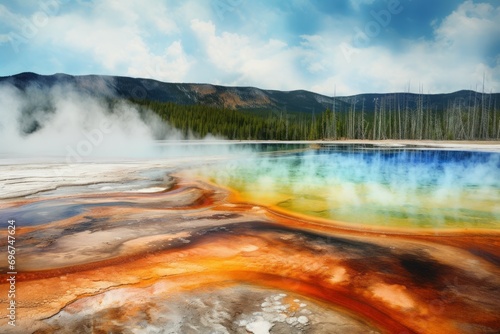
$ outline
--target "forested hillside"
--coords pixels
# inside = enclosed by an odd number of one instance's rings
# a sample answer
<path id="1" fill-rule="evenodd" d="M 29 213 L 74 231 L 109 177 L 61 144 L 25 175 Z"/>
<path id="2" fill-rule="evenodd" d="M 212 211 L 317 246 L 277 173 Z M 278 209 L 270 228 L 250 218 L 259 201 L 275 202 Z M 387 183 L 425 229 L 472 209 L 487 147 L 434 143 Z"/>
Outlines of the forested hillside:
<path id="1" fill-rule="evenodd" d="M 337 111 L 328 108 L 322 112 L 303 113 L 280 111 L 250 111 L 218 108 L 201 105 L 183 105 L 143 100 L 133 102 L 150 109 L 156 113 L 164 120 L 187 134 L 191 132 L 202 137 L 210 133 L 230 139 L 289 140 L 350 139 L 420 139 L 443 140 L 483 140 L 500 139 L 500 111 L 494 102 L 483 97 L 473 104 L 460 99 L 450 101 L 444 110 L 433 109 L 425 106 L 423 98 L 411 107 L 408 102 L 388 95 L 374 100 L 374 110 L 367 111 L 363 102 L 351 101 L 349 111 Z"/>

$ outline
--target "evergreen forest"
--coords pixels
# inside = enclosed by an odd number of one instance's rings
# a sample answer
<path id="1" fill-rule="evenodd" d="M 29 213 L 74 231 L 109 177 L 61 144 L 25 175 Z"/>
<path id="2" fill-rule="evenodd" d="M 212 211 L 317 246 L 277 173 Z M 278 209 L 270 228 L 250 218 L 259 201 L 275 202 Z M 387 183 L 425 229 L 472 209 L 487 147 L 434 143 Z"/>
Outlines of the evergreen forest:
<path id="1" fill-rule="evenodd" d="M 318 140 L 363 139 L 381 140 L 386 139 L 438 140 L 500 140 L 500 111 L 495 102 L 484 98 L 475 103 L 465 103 L 461 101 L 449 102 L 447 107 L 443 110 L 427 107 L 423 100 L 411 104 L 394 98 L 388 95 L 374 101 L 372 110 L 365 110 L 364 102 L 353 100 L 347 110 L 335 111 L 335 104 L 321 112 L 312 111 L 308 113 L 303 112 L 227 109 L 204 105 L 185 105 L 168 102 L 161 102 L 146 100 L 132 100 L 135 104 L 153 111 L 169 124 L 182 131 L 187 136 L 190 132 L 200 137 L 210 134 L 233 140 Z"/>

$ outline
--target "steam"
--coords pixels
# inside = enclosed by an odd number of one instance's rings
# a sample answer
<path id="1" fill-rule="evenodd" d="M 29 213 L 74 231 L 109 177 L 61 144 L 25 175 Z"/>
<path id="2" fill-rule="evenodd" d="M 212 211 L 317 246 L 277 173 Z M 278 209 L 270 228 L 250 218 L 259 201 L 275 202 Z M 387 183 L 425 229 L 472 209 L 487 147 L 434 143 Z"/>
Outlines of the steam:
<path id="1" fill-rule="evenodd" d="M 382 226 L 431 227 L 470 227 L 497 228 L 500 222 L 500 154 L 476 152 L 413 150 L 389 150 L 355 151 L 337 150 L 309 151 L 303 154 L 295 154 L 278 157 L 249 160 L 233 168 L 232 174 L 221 169 L 201 172 L 217 183 L 236 188 L 241 192 L 244 200 L 320 217 L 358 224 L 372 224 Z"/>
<path id="2" fill-rule="evenodd" d="M 0 154 L 8 157 L 25 156 L 31 157 L 52 156 L 65 157 L 68 162 L 80 162 L 95 158 L 106 158 L 115 157 L 134 158 L 151 157 L 158 154 L 158 148 L 153 144 L 158 140 L 177 140 L 186 139 L 180 131 L 168 125 L 151 111 L 142 109 L 126 101 L 100 98 L 85 93 L 69 85 L 58 85 L 48 89 L 32 87 L 22 91 L 11 85 L 1 85 L 0 90 L 0 99 L 2 107 L 0 111 Z"/>

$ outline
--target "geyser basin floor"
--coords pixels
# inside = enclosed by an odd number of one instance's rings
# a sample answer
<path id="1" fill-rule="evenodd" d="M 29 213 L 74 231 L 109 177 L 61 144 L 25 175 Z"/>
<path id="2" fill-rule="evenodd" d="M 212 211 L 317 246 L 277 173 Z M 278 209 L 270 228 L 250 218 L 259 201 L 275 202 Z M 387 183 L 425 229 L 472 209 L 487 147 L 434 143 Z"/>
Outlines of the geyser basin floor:
<path id="1" fill-rule="evenodd" d="M 234 195 L 224 188 L 177 173 L 174 179 L 155 177 L 151 185 L 167 189 L 159 192 L 132 192 L 89 186 L 85 191 L 41 193 L 27 198 L 3 199 L 1 213 L 15 214 L 15 208 L 48 210 L 52 207 L 80 206 L 83 210 L 40 224 L 24 225 L 21 217 L 17 222 L 17 303 L 18 327 L 8 327 L 5 313 L 1 313 L 0 328 L 13 333 L 90 333 L 167 331 L 183 333 L 256 333 L 267 330 L 271 333 L 370 333 L 494 333 L 500 331 L 499 301 L 500 271 L 500 235 L 497 229 L 469 228 L 458 231 L 450 229 L 405 233 L 403 229 L 389 233 L 379 230 L 374 223 L 367 229 L 360 223 L 346 230 L 343 225 L 313 217 L 284 214 L 254 203 L 234 202 Z M 165 174 L 176 166 L 171 162 L 143 163 L 141 167 L 124 164 L 122 172 L 118 165 L 107 182 L 135 182 L 134 170 L 165 168 Z M 0 284 L 1 308 L 6 308 L 8 284 Z M 42 171 L 55 166 L 16 166 L 19 174 L 28 169 Z M 0 247 L 6 249 L 6 231 L 5 227 L 1 231 Z M 84 178 L 92 178 L 100 168 L 93 165 Z M 236 171 L 223 162 L 224 171 Z M 1 259 L 2 270 L 6 271 L 6 258 Z"/>

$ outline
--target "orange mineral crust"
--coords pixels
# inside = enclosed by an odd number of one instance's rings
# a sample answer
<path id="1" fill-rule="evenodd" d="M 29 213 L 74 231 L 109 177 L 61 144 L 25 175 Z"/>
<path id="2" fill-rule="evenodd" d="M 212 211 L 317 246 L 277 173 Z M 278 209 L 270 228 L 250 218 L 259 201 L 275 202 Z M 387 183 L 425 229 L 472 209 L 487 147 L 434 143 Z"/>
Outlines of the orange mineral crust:
<path id="1" fill-rule="evenodd" d="M 24 227 L 19 222 L 16 290 L 17 327 L 9 327 L 5 313 L 1 313 L 0 328 L 13 333 L 108 333 L 145 332 L 200 333 L 216 332 L 227 333 L 492 333 L 500 331 L 499 301 L 500 269 L 498 260 L 500 235 L 494 231 L 449 231 L 433 233 L 411 233 L 380 231 L 375 229 L 349 228 L 315 219 L 275 212 L 263 206 L 232 202 L 227 190 L 197 180 L 175 179 L 175 185 L 161 192 L 90 194 L 8 202 L 5 207 L 23 212 L 26 220 L 44 208 L 52 208 L 60 217 L 43 223 L 34 218 Z M 0 302 L 6 307 L 9 285 L 3 280 L 0 285 Z M 6 247 L 5 231 L 2 232 L 0 247 Z M 6 273 L 7 263 L 2 258 L 2 268 Z"/>

